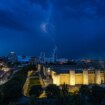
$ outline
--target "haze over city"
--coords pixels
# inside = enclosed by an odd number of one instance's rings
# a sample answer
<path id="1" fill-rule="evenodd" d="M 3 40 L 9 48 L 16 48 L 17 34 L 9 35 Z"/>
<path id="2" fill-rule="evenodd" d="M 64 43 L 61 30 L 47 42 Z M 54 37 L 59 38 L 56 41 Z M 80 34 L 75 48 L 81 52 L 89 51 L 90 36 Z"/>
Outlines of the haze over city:
<path id="1" fill-rule="evenodd" d="M 12 1 L 4 0 L 0 0 L 0 55 L 7 55 L 10 51 L 14 51 L 19 55 L 32 55 L 39 56 L 40 52 L 45 52 L 47 56 L 48 55 L 52 54 L 53 49 L 57 46 L 57 54 L 59 57 L 74 58 L 88 58 L 86 57 L 99 59 L 100 58 L 105 58 L 105 40 L 104 42 L 105 36 L 105 1 L 103 0 L 10 0 Z"/>

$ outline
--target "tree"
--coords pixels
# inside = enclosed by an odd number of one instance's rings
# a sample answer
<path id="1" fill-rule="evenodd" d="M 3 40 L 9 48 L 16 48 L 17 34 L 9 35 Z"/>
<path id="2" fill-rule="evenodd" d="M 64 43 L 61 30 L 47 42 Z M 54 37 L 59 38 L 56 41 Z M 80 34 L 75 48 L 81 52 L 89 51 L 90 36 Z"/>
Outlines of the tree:
<path id="1" fill-rule="evenodd" d="M 90 95 L 90 91 L 91 91 L 89 87 L 86 85 L 82 85 L 79 91 L 79 95 L 80 94 L 84 96 L 89 96 Z"/>
<path id="2" fill-rule="evenodd" d="M 59 87 L 57 85 L 51 84 L 47 86 L 46 89 L 46 94 L 48 98 L 56 98 L 61 96 L 61 92 Z"/>
<path id="3" fill-rule="evenodd" d="M 32 86 L 29 92 L 30 97 L 31 96 L 35 96 L 34 97 L 38 98 L 43 91 L 43 90 L 41 85 L 35 85 L 33 86 Z"/>
<path id="4" fill-rule="evenodd" d="M 81 94 L 74 94 L 73 97 L 72 102 L 71 100 L 72 105 L 83 105 L 83 100 L 81 96 L 79 95 Z"/>
<path id="5" fill-rule="evenodd" d="M 31 64 L 26 67 L 30 70 L 38 71 L 37 70 L 37 68 L 35 64 Z"/>
<path id="6" fill-rule="evenodd" d="M 61 97 L 59 100 L 59 105 L 70 105 L 71 103 L 72 97 L 70 93 L 69 92 L 69 86 L 68 85 L 64 83 L 61 87 L 61 94 L 62 92 Z"/>
<path id="7" fill-rule="evenodd" d="M 81 101 L 79 101 L 83 103 L 82 104 L 86 105 L 86 103 L 87 105 L 90 97 L 91 91 L 91 89 L 86 85 L 82 85 L 78 93 L 78 95 Z"/>
<path id="8" fill-rule="evenodd" d="M 62 94 L 64 97 L 69 95 L 69 88 L 67 84 L 64 84 L 61 86 L 62 90 Z"/>
<path id="9" fill-rule="evenodd" d="M 5 103 L 9 104 L 7 103 L 12 102 L 14 101 L 22 96 L 22 89 L 19 82 L 14 80 L 10 80 L 12 81 L 7 82 L 3 87 L 1 91 L 2 102 Z M 5 102 L 5 100 L 6 100 L 6 101 Z"/>
<path id="10" fill-rule="evenodd" d="M 40 85 L 36 85 L 32 86 L 29 92 L 30 98 L 30 105 L 35 105 L 35 103 L 36 99 L 40 96 L 43 91 L 42 86 Z"/>
<path id="11" fill-rule="evenodd" d="M 92 87 L 91 96 L 90 98 L 92 99 L 90 99 L 93 104 L 93 105 L 97 105 L 101 103 L 105 98 L 105 88 L 101 87 L 97 85 L 95 85 Z"/>

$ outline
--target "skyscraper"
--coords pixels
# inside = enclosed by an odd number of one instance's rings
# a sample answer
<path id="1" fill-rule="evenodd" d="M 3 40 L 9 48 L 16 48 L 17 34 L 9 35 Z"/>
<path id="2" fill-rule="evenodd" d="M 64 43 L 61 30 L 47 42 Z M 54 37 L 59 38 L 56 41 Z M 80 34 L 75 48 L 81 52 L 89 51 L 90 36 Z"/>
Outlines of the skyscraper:
<path id="1" fill-rule="evenodd" d="M 12 63 L 18 62 L 17 61 L 17 56 L 15 52 L 10 52 L 8 56 L 8 61 Z"/>

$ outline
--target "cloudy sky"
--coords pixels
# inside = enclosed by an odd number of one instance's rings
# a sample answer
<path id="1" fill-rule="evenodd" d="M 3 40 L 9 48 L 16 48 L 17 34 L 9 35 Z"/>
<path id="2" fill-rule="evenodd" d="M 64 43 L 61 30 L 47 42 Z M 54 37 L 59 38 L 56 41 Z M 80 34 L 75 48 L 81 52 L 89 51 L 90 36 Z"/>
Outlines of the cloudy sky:
<path id="1" fill-rule="evenodd" d="M 71 59 L 74 58 L 105 58 L 105 0 L 0 0 L 0 55 L 6 55 L 11 51 L 15 51 L 19 55 L 32 55 L 39 56 L 41 52 L 45 52 L 47 56 L 48 55 L 51 55 L 54 48 L 57 47 L 57 53 L 58 57 L 67 57 Z"/>

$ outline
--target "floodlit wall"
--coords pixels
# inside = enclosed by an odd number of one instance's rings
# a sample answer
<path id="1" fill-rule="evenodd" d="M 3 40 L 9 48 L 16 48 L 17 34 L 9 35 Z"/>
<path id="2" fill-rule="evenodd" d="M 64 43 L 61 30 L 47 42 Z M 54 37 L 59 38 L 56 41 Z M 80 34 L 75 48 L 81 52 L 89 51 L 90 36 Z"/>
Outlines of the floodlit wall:
<path id="1" fill-rule="evenodd" d="M 81 85 L 84 84 L 82 85 L 96 84 L 100 84 L 105 83 L 105 76 L 104 71 L 96 70 L 97 71 L 93 70 L 85 70 L 87 69 L 83 70 L 83 72 L 79 73 L 75 72 L 75 70 L 70 70 L 69 73 L 65 73 L 57 74 L 55 71 L 51 70 L 51 75 L 53 80 L 53 84 L 61 85 L 65 83 L 66 84 L 73 86 L 77 85 Z"/>
<path id="2" fill-rule="evenodd" d="M 75 70 L 70 70 L 70 85 L 75 85 Z"/>
<path id="3" fill-rule="evenodd" d="M 69 80 L 69 74 L 60 74 L 60 84 L 64 84 L 64 83 L 69 85 L 70 78 Z"/>
<path id="4" fill-rule="evenodd" d="M 83 74 L 81 73 L 76 73 L 75 76 L 75 83 L 76 85 L 81 84 L 83 84 Z"/>
<path id="5" fill-rule="evenodd" d="M 53 79 L 53 84 L 55 84 L 59 86 L 60 84 L 60 75 L 56 75 Z"/>
<path id="6" fill-rule="evenodd" d="M 95 73 L 89 73 L 88 76 L 88 80 L 89 84 L 95 84 L 96 83 L 95 78 Z"/>

